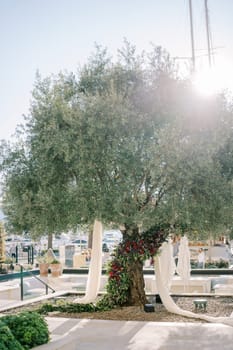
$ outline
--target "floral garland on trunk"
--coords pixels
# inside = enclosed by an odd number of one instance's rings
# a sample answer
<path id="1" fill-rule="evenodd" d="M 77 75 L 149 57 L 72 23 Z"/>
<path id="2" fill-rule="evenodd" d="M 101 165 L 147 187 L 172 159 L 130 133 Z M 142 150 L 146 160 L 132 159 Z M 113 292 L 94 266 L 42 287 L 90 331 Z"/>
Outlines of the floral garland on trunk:
<path id="1" fill-rule="evenodd" d="M 128 238 L 119 243 L 112 255 L 112 259 L 109 264 L 107 272 L 109 277 L 108 282 L 106 287 L 107 293 L 102 300 L 104 304 L 112 307 L 126 304 L 129 296 L 129 292 L 130 280 L 128 272 L 128 267 L 138 261 L 144 262 L 147 259 L 153 258 L 158 252 L 158 250 L 162 244 L 166 239 L 168 233 L 164 231 L 158 231 L 152 228 L 152 229 L 142 233 L 139 238 L 135 240 L 131 240 Z"/>

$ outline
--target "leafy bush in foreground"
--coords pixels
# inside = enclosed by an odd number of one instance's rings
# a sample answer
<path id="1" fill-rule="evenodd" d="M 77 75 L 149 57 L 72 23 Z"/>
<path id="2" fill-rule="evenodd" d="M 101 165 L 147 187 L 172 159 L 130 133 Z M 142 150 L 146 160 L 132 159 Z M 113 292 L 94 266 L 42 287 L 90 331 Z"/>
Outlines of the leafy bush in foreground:
<path id="1" fill-rule="evenodd" d="M 24 350 L 24 349 L 18 341 L 17 341 L 9 328 L 4 322 L 0 321 L 0 350 Z"/>
<path id="2" fill-rule="evenodd" d="M 19 349 L 19 350 L 24 349 L 30 349 L 36 346 L 44 344 L 49 341 L 49 333 L 48 326 L 46 322 L 42 316 L 35 312 L 30 312 L 26 311 L 16 315 L 8 315 L 1 318 L 1 321 L 7 326 L 8 326 L 16 340 L 22 345 L 22 348 L 14 348 L 14 350 Z"/>

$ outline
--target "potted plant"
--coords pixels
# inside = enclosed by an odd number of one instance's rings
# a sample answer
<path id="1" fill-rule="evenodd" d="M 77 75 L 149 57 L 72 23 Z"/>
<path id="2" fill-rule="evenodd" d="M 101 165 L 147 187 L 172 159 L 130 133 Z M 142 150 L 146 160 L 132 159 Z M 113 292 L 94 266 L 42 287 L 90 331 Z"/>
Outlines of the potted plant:
<path id="1" fill-rule="evenodd" d="M 55 259 L 53 259 L 50 263 L 50 269 L 52 277 L 57 277 L 61 276 L 62 272 L 62 266 L 59 260 Z"/>
<path id="2" fill-rule="evenodd" d="M 43 277 L 48 277 L 49 263 L 49 262 L 46 255 L 42 255 L 38 257 L 37 256 L 38 265 L 39 263 L 40 276 Z"/>

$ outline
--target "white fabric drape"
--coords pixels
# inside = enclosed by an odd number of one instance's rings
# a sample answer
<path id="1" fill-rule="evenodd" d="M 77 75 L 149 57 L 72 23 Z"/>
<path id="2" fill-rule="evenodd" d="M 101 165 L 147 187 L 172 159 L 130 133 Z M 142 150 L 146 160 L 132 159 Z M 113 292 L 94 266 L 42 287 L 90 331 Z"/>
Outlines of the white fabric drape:
<path id="1" fill-rule="evenodd" d="M 190 273 L 191 269 L 190 264 L 190 252 L 188 244 L 188 240 L 186 236 L 183 236 L 180 241 L 178 256 L 178 262 L 176 271 L 177 271 L 183 282 L 184 286 L 184 291 L 189 282 L 190 278 Z"/>
<path id="2" fill-rule="evenodd" d="M 163 242 L 161 249 L 160 260 L 161 264 L 163 267 L 163 272 L 161 277 L 163 281 L 163 284 L 167 286 L 168 290 L 170 290 L 172 280 L 174 273 L 175 275 L 176 268 L 175 261 L 173 258 L 173 249 L 170 238 L 168 242 Z"/>
<path id="3" fill-rule="evenodd" d="M 102 268 L 102 245 L 103 227 L 101 221 L 95 220 L 94 224 L 92 242 L 92 247 L 90 264 L 88 274 L 88 278 L 87 280 L 85 296 L 84 297 L 75 299 L 74 302 L 79 303 L 84 303 L 82 304 L 94 302 L 97 298 L 100 287 L 101 276 Z"/>
<path id="4" fill-rule="evenodd" d="M 169 293 L 169 289 L 167 285 L 163 283 L 162 274 L 163 266 L 161 266 L 160 256 L 159 255 L 154 258 L 154 264 L 156 280 L 157 289 L 161 299 L 164 306 L 169 312 L 183 316 L 191 318 L 202 319 L 208 322 L 218 323 L 222 323 L 233 327 L 233 318 L 231 317 L 213 317 L 195 313 L 185 310 L 184 310 L 177 306 L 171 297 Z"/>

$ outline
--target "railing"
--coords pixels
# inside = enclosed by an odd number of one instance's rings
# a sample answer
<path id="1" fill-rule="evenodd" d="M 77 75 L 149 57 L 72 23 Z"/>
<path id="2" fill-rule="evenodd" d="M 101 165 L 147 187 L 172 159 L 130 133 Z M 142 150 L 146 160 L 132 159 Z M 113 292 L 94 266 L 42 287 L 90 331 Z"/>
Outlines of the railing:
<path id="1" fill-rule="evenodd" d="M 33 272 L 27 271 L 29 274 L 30 275 L 37 280 L 45 286 L 46 296 L 48 293 L 49 288 L 52 292 L 53 293 L 55 293 L 55 290 L 44 281 L 32 273 Z M 24 277 L 23 269 L 24 269 L 23 265 L 19 264 L 20 268 L 20 289 L 21 301 L 23 301 L 24 293 L 23 281 Z"/>

